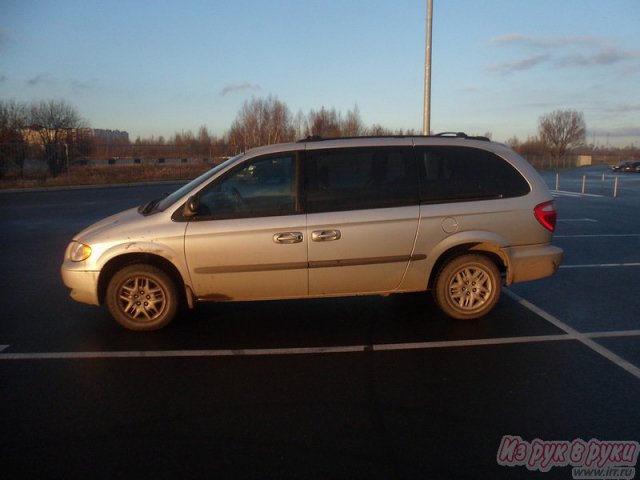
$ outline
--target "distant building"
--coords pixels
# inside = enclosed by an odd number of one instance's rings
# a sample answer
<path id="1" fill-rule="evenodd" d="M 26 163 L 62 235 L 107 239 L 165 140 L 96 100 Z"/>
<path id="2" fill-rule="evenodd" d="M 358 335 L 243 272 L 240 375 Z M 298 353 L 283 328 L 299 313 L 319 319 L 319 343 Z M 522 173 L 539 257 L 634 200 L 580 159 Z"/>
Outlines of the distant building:
<path id="1" fill-rule="evenodd" d="M 93 129 L 93 134 L 96 144 L 129 144 L 129 136 L 128 132 L 124 131 L 115 130 L 99 129 Z"/>
<path id="2" fill-rule="evenodd" d="M 129 134 L 125 131 L 101 129 L 79 128 L 69 128 L 53 130 L 35 126 L 28 126 L 20 130 L 23 141 L 30 144 L 44 144 L 43 137 L 46 135 L 50 143 L 76 143 L 82 140 L 87 140 L 92 141 L 96 144 L 129 144 Z"/>

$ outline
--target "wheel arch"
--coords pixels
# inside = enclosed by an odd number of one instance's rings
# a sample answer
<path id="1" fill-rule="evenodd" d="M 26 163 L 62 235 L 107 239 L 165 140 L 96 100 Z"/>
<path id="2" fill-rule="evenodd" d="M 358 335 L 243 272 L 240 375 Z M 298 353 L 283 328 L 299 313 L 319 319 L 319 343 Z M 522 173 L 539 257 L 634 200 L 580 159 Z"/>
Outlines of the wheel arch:
<path id="1" fill-rule="evenodd" d="M 500 246 L 492 242 L 480 241 L 474 242 L 467 242 L 455 245 L 449 248 L 440 254 L 431 269 L 428 281 L 427 288 L 432 289 L 439 273 L 443 266 L 456 257 L 469 253 L 473 253 L 483 255 L 489 258 L 495 264 L 502 275 L 506 275 L 508 270 L 508 257 Z"/>
<path id="2" fill-rule="evenodd" d="M 175 284 L 178 292 L 180 302 L 190 301 L 190 297 L 187 293 L 187 288 L 179 271 L 172 262 L 161 256 L 148 253 L 127 253 L 117 256 L 111 259 L 102 267 L 98 281 L 98 299 L 101 305 L 104 304 L 107 288 L 110 281 L 117 272 L 128 265 L 141 264 L 150 265 L 158 268 L 168 275 Z"/>

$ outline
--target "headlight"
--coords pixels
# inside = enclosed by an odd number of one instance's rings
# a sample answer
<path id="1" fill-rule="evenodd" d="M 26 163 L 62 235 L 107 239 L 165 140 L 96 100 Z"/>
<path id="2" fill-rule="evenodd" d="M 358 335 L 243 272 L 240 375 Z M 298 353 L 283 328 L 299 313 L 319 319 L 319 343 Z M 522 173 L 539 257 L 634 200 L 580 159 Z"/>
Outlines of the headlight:
<path id="1" fill-rule="evenodd" d="M 90 246 L 77 242 L 72 242 L 69 247 L 69 259 L 74 262 L 78 262 L 83 261 L 89 258 L 92 252 L 92 250 Z"/>

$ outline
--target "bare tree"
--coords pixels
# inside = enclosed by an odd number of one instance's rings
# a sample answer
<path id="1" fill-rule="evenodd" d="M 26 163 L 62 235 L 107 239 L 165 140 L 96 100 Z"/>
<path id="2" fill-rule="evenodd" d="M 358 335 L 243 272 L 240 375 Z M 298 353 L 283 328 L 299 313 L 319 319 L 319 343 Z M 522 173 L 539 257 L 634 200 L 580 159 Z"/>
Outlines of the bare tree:
<path id="1" fill-rule="evenodd" d="M 564 156 L 572 149 L 584 144 L 586 137 L 586 126 L 583 113 L 572 110 L 557 110 L 540 117 L 538 130 L 540 139 L 547 151 L 549 151 L 557 161 Z"/>
<path id="2" fill-rule="evenodd" d="M 241 149 L 257 146 L 290 141 L 294 140 L 295 132 L 291 113 L 287 105 L 272 95 L 264 99 L 257 99 L 253 97 L 250 101 L 245 101 L 236 119 L 233 123 L 229 132 L 229 143 Z"/>
<path id="3" fill-rule="evenodd" d="M 210 134 L 206 125 L 201 125 L 198 132 L 198 142 L 202 145 L 204 145 L 209 146 L 212 142 L 212 137 Z"/>
<path id="4" fill-rule="evenodd" d="M 85 127 L 85 123 L 75 108 L 63 100 L 49 100 L 32 103 L 30 111 L 30 122 L 33 127 L 37 128 L 44 144 L 63 143 L 69 139 L 72 130 Z"/>
<path id="5" fill-rule="evenodd" d="M 319 111 L 311 110 L 308 115 L 308 126 L 309 130 L 308 135 L 318 135 L 325 138 L 329 138 L 340 137 L 342 132 L 340 116 L 334 107 L 330 111 L 323 106 Z"/>
<path id="6" fill-rule="evenodd" d="M 295 139 L 300 140 L 308 136 L 309 134 L 309 129 L 308 120 L 306 116 L 301 110 L 298 111 L 293 119 L 294 137 Z"/>
<path id="7" fill-rule="evenodd" d="M 28 110 L 26 104 L 17 102 L 13 100 L 4 101 L 0 100 L 0 177 L 3 177 L 6 171 L 10 170 L 14 165 L 18 167 L 21 176 L 23 175 L 26 152 L 26 148 L 22 137 L 21 130 L 28 122 Z"/>
<path id="8" fill-rule="evenodd" d="M 511 148 L 517 151 L 521 143 L 517 136 L 514 135 L 508 139 L 504 142 L 507 145 Z"/>
<path id="9" fill-rule="evenodd" d="M 366 130 L 361 118 L 358 106 L 356 105 L 353 110 L 348 111 L 346 115 L 346 119 L 342 123 L 341 127 L 342 135 L 347 136 L 359 136 L 364 134 Z"/>
<path id="10" fill-rule="evenodd" d="M 211 146 L 215 140 L 210 134 L 206 125 L 202 125 L 198 131 L 197 144 L 197 150 L 200 155 L 209 158 L 211 150 Z"/>
<path id="11" fill-rule="evenodd" d="M 17 102 L 13 100 L 4 101 L 0 100 L 0 143 L 15 143 L 21 140 L 22 136 L 20 131 L 28 122 L 28 109 L 26 104 Z"/>
<path id="12" fill-rule="evenodd" d="M 45 148 L 48 164 L 52 175 L 56 176 L 62 172 L 66 155 L 62 148 L 64 144 L 75 143 L 79 137 L 78 130 L 87 126 L 85 122 L 74 107 L 63 100 L 50 100 L 32 103 L 30 110 L 30 121 L 31 127 L 39 136 Z"/>
<path id="13" fill-rule="evenodd" d="M 368 130 L 367 128 L 367 133 L 368 135 L 377 136 L 384 136 L 393 135 L 394 133 L 393 131 L 385 127 L 384 127 L 380 124 L 373 124 Z"/>

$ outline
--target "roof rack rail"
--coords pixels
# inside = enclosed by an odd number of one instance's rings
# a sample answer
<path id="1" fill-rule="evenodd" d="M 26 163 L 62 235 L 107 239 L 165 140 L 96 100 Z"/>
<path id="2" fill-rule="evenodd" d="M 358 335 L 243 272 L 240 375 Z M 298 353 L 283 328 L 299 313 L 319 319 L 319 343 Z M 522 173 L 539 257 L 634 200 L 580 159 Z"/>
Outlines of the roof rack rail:
<path id="1" fill-rule="evenodd" d="M 441 132 L 433 135 L 431 136 L 440 137 L 447 137 L 452 136 L 460 138 L 467 138 L 467 135 L 463 132 Z"/>
<path id="2" fill-rule="evenodd" d="M 413 137 L 416 135 L 392 135 L 394 134 L 386 135 L 365 135 L 347 136 L 327 137 L 323 137 L 320 135 L 314 134 L 306 137 L 297 141 L 296 143 L 314 142 L 321 141 L 339 140 L 360 139 L 392 138 L 402 138 Z"/>
<path id="3" fill-rule="evenodd" d="M 334 137 L 325 138 L 320 135 L 314 134 L 310 135 L 305 138 L 298 140 L 297 143 L 313 142 L 317 142 L 331 140 L 364 139 L 371 138 L 394 138 L 421 137 L 425 138 L 432 137 L 447 137 L 460 138 L 472 140 L 491 141 L 491 139 L 485 136 L 470 136 L 463 132 L 443 132 L 425 136 L 421 135 L 372 135 L 356 136 Z"/>
<path id="4" fill-rule="evenodd" d="M 491 141 L 491 139 L 485 136 L 470 136 L 463 132 L 441 132 L 432 136 L 439 137 L 451 137 L 468 139 L 472 140 Z"/>
<path id="5" fill-rule="evenodd" d="M 316 134 L 311 134 L 313 135 L 310 135 L 305 138 L 298 140 L 297 143 L 304 143 L 306 142 L 321 141 L 325 139 L 321 136 Z"/>

